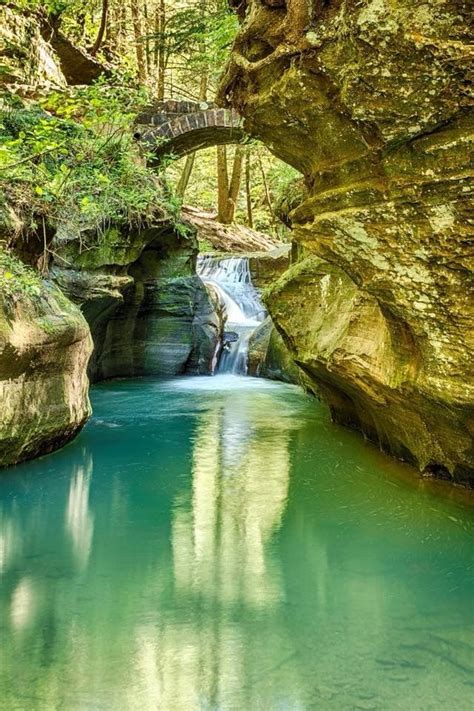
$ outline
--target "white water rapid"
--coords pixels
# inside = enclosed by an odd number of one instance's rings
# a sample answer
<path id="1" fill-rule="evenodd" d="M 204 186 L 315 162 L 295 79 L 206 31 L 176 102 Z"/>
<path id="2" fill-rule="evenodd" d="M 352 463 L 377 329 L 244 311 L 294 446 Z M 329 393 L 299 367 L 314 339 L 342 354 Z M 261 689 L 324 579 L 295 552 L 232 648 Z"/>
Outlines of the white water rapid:
<path id="1" fill-rule="evenodd" d="M 266 312 L 257 289 L 253 286 L 247 258 L 242 257 L 219 258 L 211 256 L 200 255 L 198 259 L 197 271 L 202 280 L 213 287 L 218 294 L 225 310 L 226 318 L 224 344 L 217 369 L 218 373 L 230 373 L 243 376 L 247 373 L 249 338 L 266 316 Z"/>

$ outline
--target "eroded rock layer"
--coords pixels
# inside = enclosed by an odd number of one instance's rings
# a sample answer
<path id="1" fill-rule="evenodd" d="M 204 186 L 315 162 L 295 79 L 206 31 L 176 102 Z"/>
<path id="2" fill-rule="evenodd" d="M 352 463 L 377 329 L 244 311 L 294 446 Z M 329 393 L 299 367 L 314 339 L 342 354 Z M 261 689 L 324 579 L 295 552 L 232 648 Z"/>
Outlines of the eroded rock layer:
<path id="1" fill-rule="evenodd" d="M 34 92 L 39 87 L 65 87 L 66 81 L 58 61 L 50 44 L 43 39 L 35 17 L 19 15 L 14 9 L 3 4 L 0 8 L 0 59 L 1 63 L 0 86 L 19 84 L 30 92 Z"/>
<path id="2" fill-rule="evenodd" d="M 114 230 L 114 234 L 108 234 L 102 245 L 80 252 L 77 241 L 62 242 L 58 239 L 56 246 L 59 254 L 52 272 L 61 289 L 81 308 L 90 326 L 94 342 L 94 352 L 90 361 L 89 374 L 93 381 L 116 377 L 163 375 L 169 376 L 186 373 L 207 374 L 212 372 L 223 326 L 219 305 L 198 276 L 195 270 L 197 247 L 192 231 L 186 236 L 180 236 L 168 221 L 138 231 Z"/>
<path id="3" fill-rule="evenodd" d="M 260 377 L 306 386 L 303 372 L 296 366 L 291 355 L 280 334 L 273 324 L 272 319 L 268 316 L 254 332 L 251 336 L 249 342 L 248 365 L 248 375 Z"/>
<path id="4" fill-rule="evenodd" d="M 410 0 L 329 0 L 325 2 L 249 0 L 238 5 L 243 24 L 221 87 L 221 97 L 246 116 L 246 130 L 260 137 L 276 154 L 303 172 L 308 196 L 289 216 L 304 260 L 277 284 L 268 301 L 271 315 L 299 363 L 329 402 L 335 419 L 359 428 L 389 451 L 439 475 L 465 481 L 473 476 L 474 460 L 472 438 L 474 423 L 472 365 L 474 348 L 472 270 L 472 159 L 473 118 L 471 86 L 472 56 L 469 44 L 470 3 L 462 0 L 428 0 L 418 5 Z"/>
<path id="5" fill-rule="evenodd" d="M 25 295 L 11 299 L 3 295 L 0 301 L 0 466 L 5 466 L 49 452 L 61 446 L 74 437 L 90 415 L 88 392 L 87 364 L 92 348 L 89 328 L 79 309 L 68 301 L 60 291 L 50 283 L 43 282 L 32 296 Z"/>

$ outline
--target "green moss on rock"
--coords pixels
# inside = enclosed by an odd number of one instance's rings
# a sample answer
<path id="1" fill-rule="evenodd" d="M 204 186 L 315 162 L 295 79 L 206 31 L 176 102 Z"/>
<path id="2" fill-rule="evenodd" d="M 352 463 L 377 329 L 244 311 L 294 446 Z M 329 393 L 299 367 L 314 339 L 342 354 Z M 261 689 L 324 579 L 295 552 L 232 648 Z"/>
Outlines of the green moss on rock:
<path id="1" fill-rule="evenodd" d="M 89 328 L 79 309 L 69 302 L 55 286 L 29 274 L 14 258 L 8 257 L 9 269 L 26 278 L 28 289 L 25 293 L 21 283 L 13 293 L 0 293 L 0 398 L 2 405 L 0 420 L 0 466 L 6 466 L 53 450 L 70 440 L 85 423 L 90 413 L 88 394 L 87 364 L 92 348 Z M 31 281 L 35 283 L 35 293 L 28 293 Z"/>
<path id="2" fill-rule="evenodd" d="M 298 264 L 267 294 L 271 316 L 295 358 L 330 404 L 334 419 L 360 429 L 389 452 L 415 463 L 423 471 L 460 481 L 474 481 L 474 384 L 472 376 L 474 322 L 472 264 L 472 167 L 471 152 L 474 117 L 468 94 L 470 82 L 469 2 L 428 0 L 420 5 L 407 0 L 324 3 L 290 3 L 279 14 L 257 0 L 251 0 L 219 93 L 224 102 L 233 104 L 245 117 L 245 128 L 303 174 L 308 192 L 289 214 L 299 252 L 319 260 Z M 264 42 L 267 50 L 262 59 L 257 50 Z"/>

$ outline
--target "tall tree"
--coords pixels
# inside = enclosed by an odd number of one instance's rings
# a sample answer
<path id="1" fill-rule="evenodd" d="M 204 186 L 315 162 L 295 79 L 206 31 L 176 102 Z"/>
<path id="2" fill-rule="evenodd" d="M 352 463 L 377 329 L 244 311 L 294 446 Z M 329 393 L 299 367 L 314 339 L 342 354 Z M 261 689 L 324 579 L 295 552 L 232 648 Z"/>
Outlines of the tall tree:
<path id="1" fill-rule="evenodd" d="M 227 150 L 225 145 L 223 146 L 217 146 L 217 191 L 218 203 L 217 220 L 225 224 L 227 220 L 227 211 L 229 191 L 229 182 L 227 160 Z"/>
<path id="2" fill-rule="evenodd" d="M 156 85 L 155 92 L 158 100 L 163 100 L 165 92 L 165 69 L 164 60 L 165 54 L 164 49 L 164 45 L 161 39 L 165 30 L 166 16 L 166 8 L 164 0 L 157 0 L 154 16 L 154 35 L 153 62 Z"/>
<path id="3" fill-rule="evenodd" d="M 151 51 L 150 44 L 151 27 L 149 21 L 149 16 L 147 0 L 143 0 L 143 7 L 144 35 L 145 33 L 144 41 L 145 61 L 147 73 L 148 78 L 152 73 L 152 55 Z"/>
<path id="4" fill-rule="evenodd" d="M 108 0 L 102 0 L 101 20 L 97 36 L 95 42 L 90 50 L 90 54 L 95 57 L 101 45 L 106 31 L 107 23 L 108 7 L 109 5 Z"/>
<path id="5" fill-rule="evenodd" d="M 242 146 L 236 146 L 232 167 L 232 173 L 229 181 L 227 154 L 226 146 L 217 146 L 217 170 L 218 192 L 218 210 L 217 219 L 224 224 L 229 224 L 233 222 L 240 188 L 244 155 L 244 150 Z"/>
<path id="6" fill-rule="evenodd" d="M 260 152 L 257 153 L 258 161 L 261 172 L 265 195 L 265 199 L 269 212 L 272 226 L 275 233 L 277 232 L 276 225 L 276 218 L 271 197 L 267 178 L 264 166 L 261 157 Z"/>
<path id="7" fill-rule="evenodd" d="M 247 218 L 247 222 L 249 227 L 253 230 L 253 211 L 252 206 L 251 183 L 251 148 L 249 144 L 246 148 L 245 163 L 245 186 L 246 196 Z"/>
<path id="8" fill-rule="evenodd" d="M 144 84 L 147 78 L 145 53 L 144 48 L 141 15 L 138 3 L 136 0 L 130 0 L 130 5 L 135 45 L 135 49 L 137 66 L 137 73 L 140 81 Z"/>
<path id="9" fill-rule="evenodd" d="M 196 153 L 194 152 L 189 155 L 186 158 L 185 164 L 176 189 L 177 194 L 179 198 L 183 199 L 191 176 L 195 161 Z M 207 88 L 208 78 L 206 73 L 201 76 L 199 98 L 201 101 L 205 101 L 207 97 Z"/>
<path id="10" fill-rule="evenodd" d="M 239 194 L 240 188 L 244 155 L 244 150 L 242 146 L 238 145 L 235 149 L 231 178 L 229 188 L 227 207 L 227 223 L 233 222 Z"/>

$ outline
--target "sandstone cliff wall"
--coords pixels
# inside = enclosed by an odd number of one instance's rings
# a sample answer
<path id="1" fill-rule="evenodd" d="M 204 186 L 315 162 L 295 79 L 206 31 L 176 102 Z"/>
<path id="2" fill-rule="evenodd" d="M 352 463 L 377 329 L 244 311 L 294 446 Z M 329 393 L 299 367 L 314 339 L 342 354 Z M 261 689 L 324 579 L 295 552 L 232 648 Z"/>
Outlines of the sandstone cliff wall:
<path id="1" fill-rule="evenodd" d="M 0 85 L 19 84 L 24 85 L 31 94 L 38 87 L 49 86 L 55 88 L 66 86 L 66 80 L 61 70 L 59 62 L 50 44 L 43 39 L 36 19 L 19 13 L 3 5 L 0 9 Z"/>
<path id="2" fill-rule="evenodd" d="M 77 434 L 90 415 L 86 369 L 92 346 L 88 325 L 78 308 L 69 302 L 57 288 L 50 283 L 39 281 L 32 296 L 25 294 L 12 299 L 3 292 L 0 302 L 0 466 L 5 466 L 49 452 L 63 445 Z"/>
<path id="3" fill-rule="evenodd" d="M 472 261 L 472 52 L 469 44 L 471 4 L 462 0 L 428 0 L 420 4 L 405 0 L 330 0 L 326 2 L 250 0 L 239 4 L 243 24 L 221 87 L 221 101 L 234 105 L 246 118 L 246 130 L 260 137 L 278 156 L 302 171 L 308 196 L 289 216 L 302 254 L 320 258 L 301 265 L 277 286 L 268 303 L 272 317 L 297 360 L 328 399 L 335 418 L 360 429 L 391 452 L 441 476 L 467 481 L 473 476 L 474 386 L 472 376 L 474 343 Z"/>
<path id="4" fill-rule="evenodd" d="M 54 278 L 61 288 L 75 303 L 79 304 L 90 326 L 94 342 L 94 352 L 90 362 L 89 373 L 93 381 L 116 377 L 127 377 L 153 375 L 209 374 L 212 370 L 223 326 L 220 308 L 195 271 L 197 245 L 192 231 L 185 237 L 178 234 L 167 221 L 162 224 L 139 231 L 114 230 L 115 234 L 107 236 L 102 245 L 80 253 L 77 241 L 56 244 L 59 254 L 53 269 Z"/>

